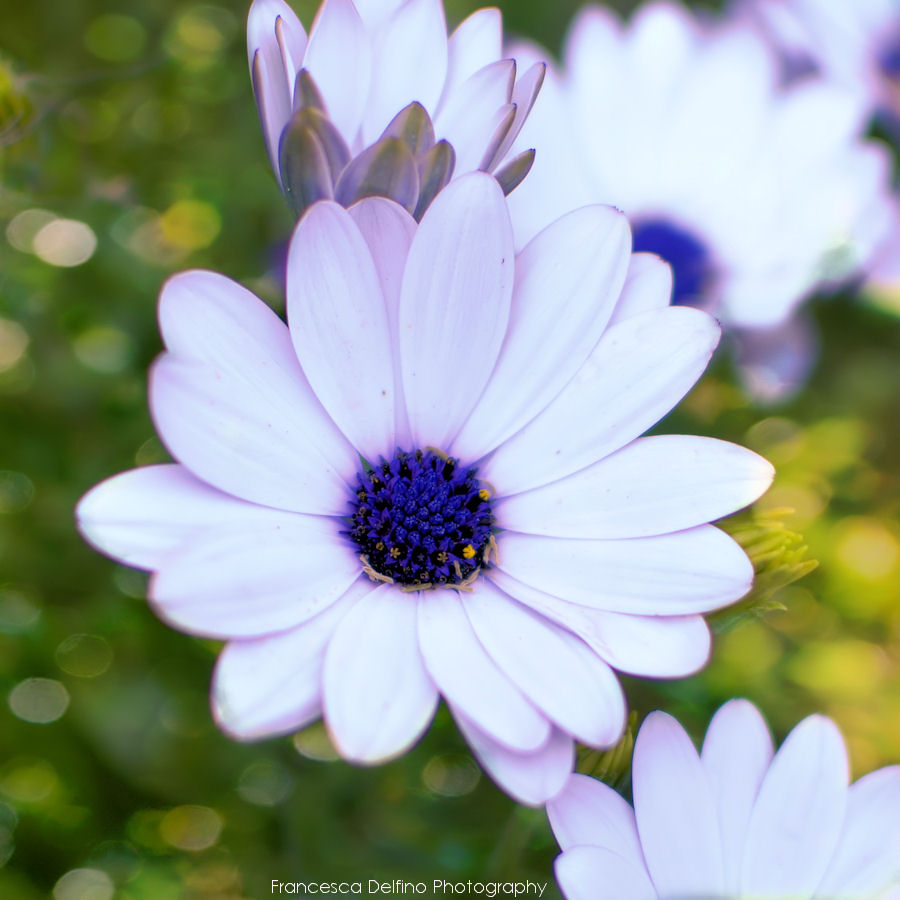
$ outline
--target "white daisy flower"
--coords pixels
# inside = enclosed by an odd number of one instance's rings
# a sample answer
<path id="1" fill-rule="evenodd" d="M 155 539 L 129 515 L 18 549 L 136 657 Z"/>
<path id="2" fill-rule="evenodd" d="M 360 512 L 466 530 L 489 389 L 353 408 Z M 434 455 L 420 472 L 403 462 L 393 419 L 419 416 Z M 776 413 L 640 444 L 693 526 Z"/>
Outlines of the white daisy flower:
<path id="1" fill-rule="evenodd" d="M 740 12 L 747 12 L 760 23 L 786 58 L 788 76 L 817 73 L 851 91 L 869 114 L 882 111 L 896 118 L 900 113 L 900 4 L 895 0 L 854 0 L 850 3 L 831 0 L 750 0 L 740 6 Z"/>
<path id="2" fill-rule="evenodd" d="M 479 170 L 494 172 L 507 194 L 526 176 L 535 155 L 529 149 L 504 165 L 508 152 L 526 119 L 543 80 L 545 65 L 539 61 L 518 78 L 515 60 L 501 58 L 501 14 L 494 8 L 474 12 L 448 38 L 442 0 L 323 0 L 308 37 L 296 14 L 281 0 L 254 0 L 248 19 L 248 50 L 253 86 L 269 156 L 279 182 L 298 214 L 318 199 L 334 199 L 347 207 L 364 196 L 385 196 L 397 201 L 418 218 L 453 174 Z"/>
<path id="3" fill-rule="evenodd" d="M 636 740 L 632 773 L 634 808 L 608 786 L 582 775 L 572 775 L 563 792 L 547 805 L 551 826 L 563 851 L 554 867 L 566 900 L 684 900 L 688 898 L 777 898 L 781 900 L 886 900 L 888 890 L 900 888 L 900 765 L 869 773 L 848 788 L 848 763 L 842 736 L 831 719 L 814 714 L 796 726 L 775 755 L 769 732 L 757 709 L 746 700 L 731 700 L 718 711 L 709 726 L 700 756 L 678 722 L 663 712 L 654 712 L 645 720 Z"/>
<path id="4" fill-rule="evenodd" d="M 499 784 L 523 802 L 541 803 L 561 788 L 573 762 L 573 738 L 593 747 L 609 747 L 623 732 L 626 703 L 614 670 L 655 677 L 685 676 L 706 664 L 710 638 L 702 614 L 741 598 L 752 584 L 752 566 L 738 544 L 708 522 L 746 505 L 764 492 L 773 474 L 769 463 L 743 448 L 707 437 L 637 437 L 670 410 L 701 375 L 720 336 L 716 322 L 700 310 L 667 307 L 667 268 L 654 258 L 631 256 L 627 221 L 610 207 L 587 207 L 572 213 L 541 232 L 516 258 L 507 206 L 495 179 L 475 172 L 456 180 L 437 197 L 418 228 L 406 210 L 383 198 L 369 198 L 347 210 L 332 202 L 316 203 L 301 220 L 291 242 L 287 270 L 288 327 L 264 303 L 226 277 L 198 270 L 173 277 L 161 292 L 159 315 L 166 351 L 151 370 L 150 405 L 158 433 L 178 463 L 128 471 L 97 486 L 78 505 L 79 528 L 96 547 L 128 565 L 153 571 L 149 599 L 161 618 L 186 632 L 229 641 L 214 673 L 213 710 L 223 729 L 241 740 L 293 732 L 323 716 L 338 751 L 354 763 L 376 763 L 404 753 L 428 726 L 441 693 L 478 758 Z"/>
<path id="5" fill-rule="evenodd" d="M 551 73 L 520 138 L 538 150 L 533 171 L 509 200 L 519 240 L 526 240 L 549 221 L 585 202 L 612 203 L 624 211 L 632 222 L 635 250 L 658 253 L 674 267 L 674 302 L 702 306 L 714 312 L 726 326 L 761 329 L 781 326 L 811 291 L 845 278 L 867 260 L 889 228 L 888 157 L 882 145 L 860 140 L 861 113 L 850 95 L 818 81 L 783 89 L 778 82 L 777 60 L 767 42 L 751 27 L 700 21 L 676 4 L 657 3 L 642 7 L 626 25 L 607 9 L 590 6 L 577 17 L 567 39 L 564 70 Z"/>

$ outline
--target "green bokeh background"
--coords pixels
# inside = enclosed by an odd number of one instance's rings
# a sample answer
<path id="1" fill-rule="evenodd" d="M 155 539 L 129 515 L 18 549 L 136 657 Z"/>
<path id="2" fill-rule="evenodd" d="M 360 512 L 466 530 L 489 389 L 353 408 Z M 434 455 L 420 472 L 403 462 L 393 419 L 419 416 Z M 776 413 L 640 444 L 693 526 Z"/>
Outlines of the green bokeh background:
<path id="1" fill-rule="evenodd" d="M 271 879 L 549 880 L 556 848 L 541 812 L 518 808 L 477 770 L 444 709 L 424 740 L 400 761 L 364 770 L 336 760 L 320 727 L 291 738 L 241 746 L 216 731 L 209 717 L 207 691 L 217 646 L 170 631 L 143 602 L 145 578 L 94 553 L 74 532 L 72 510 L 81 493 L 111 473 L 166 458 L 147 416 L 144 373 L 160 348 L 154 306 L 161 282 L 178 269 L 207 266 L 242 281 L 279 308 L 277 265 L 292 222 L 270 175 L 248 82 L 244 40 L 245 2 L 1 0 L 0 5 L 0 335 L 0 898 L 73 900 L 266 897 Z M 661 430 L 707 434 L 739 441 L 767 455 L 780 470 L 775 487 L 759 505 L 803 535 L 820 568 L 776 596 L 785 609 L 747 617 L 717 637 L 713 661 L 701 676 L 669 683 L 627 682 L 631 704 L 640 716 L 662 705 L 700 737 L 714 709 L 729 696 L 746 695 L 762 707 L 779 741 L 803 715 L 822 710 L 837 719 L 847 738 L 856 775 L 900 759 L 900 530 L 897 525 L 900 430 L 897 319 L 872 301 L 842 296 L 817 304 L 823 357 L 810 387 L 788 405 L 770 410 L 747 405 L 735 382 L 726 353 Z M 557 49 L 575 2 L 503 2 L 508 27 Z M 34 237 L 54 216 L 87 224 L 98 243 L 82 265 L 60 266 L 59 249 Z M 477 5 L 448 1 L 448 20 L 454 24 Z M 68 242 L 90 240 L 69 222 Z M 314 4 L 304 1 L 296 9 L 308 24 Z"/>

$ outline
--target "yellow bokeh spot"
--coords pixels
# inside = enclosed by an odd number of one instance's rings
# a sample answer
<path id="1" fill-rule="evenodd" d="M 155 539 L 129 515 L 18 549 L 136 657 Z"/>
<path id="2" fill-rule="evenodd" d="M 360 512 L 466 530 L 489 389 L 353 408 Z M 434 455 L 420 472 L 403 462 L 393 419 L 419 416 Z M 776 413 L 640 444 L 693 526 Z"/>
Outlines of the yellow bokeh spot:
<path id="1" fill-rule="evenodd" d="M 162 214 L 160 224 L 163 236 L 170 245 L 183 250 L 193 250 L 205 248 L 213 243 L 221 230 L 221 218 L 215 207 L 208 203 L 196 200 L 181 200 L 176 202 Z"/>
<path id="2" fill-rule="evenodd" d="M 880 520 L 870 518 L 855 517 L 841 521 L 836 528 L 836 556 L 843 565 L 862 578 L 873 581 L 879 581 L 891 576 L 897 566 L 900 549 L 897 538 Z"/>
<path id="3" fill-rule="evenodd" d="M 197 852 L 213 846 L 218 840 L 224 823 L 217 812 L 207 807 L 192 805 L 184 805 L 172 809 L 164 815 L 159 826 L 160 835 L 168 844 L 182 850 Z"/>
<path id="4" fill-rule="evenodd" d="M 842 700 L 864 699 L 877 689 L 883 681 L 887 670 L 887 661 L 881 647 L 861 640 L 848 639 L 832 642 L 809 643 L 800 647 L 787 666 L 787 673 L 792 681 L 824 697 Z"/>

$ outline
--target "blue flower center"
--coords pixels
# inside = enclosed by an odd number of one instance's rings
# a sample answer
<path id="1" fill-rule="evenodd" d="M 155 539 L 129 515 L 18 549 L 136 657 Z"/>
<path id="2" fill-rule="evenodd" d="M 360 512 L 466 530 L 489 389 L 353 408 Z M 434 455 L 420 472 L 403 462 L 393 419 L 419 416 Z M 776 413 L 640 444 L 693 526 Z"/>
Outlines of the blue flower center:
<path id="1" fill-rule="evenodd" d="M 895 31 L 882 45 L 878 57 L 878 62 L 881 70 L 885 77 L 893 81 L 900 80 L 900 31 Z"/>
<path id="2" fill-rule="evenodd" d="M 713 274 L 713 267 L 709 252 L 705 244 L 690 232 L 663 218 L 651 218 L 635 222 L 633 226 L 633 251 L 655 253 L 671 265 L 673 276 L 673 290 L 672 305 L 699 306 Z"/>
<path id="3" fill-rule="evenodd" d="M 487 564 L 495 548 L 491 490 L 476 478 L 476 468 L 461 465 L 458 460 L 430 449 L 411 452 L 398 450 L 389 461 L 382 458 L 377 465 L 367 465 L 357 476 L 357 491 L 351 505 L 347 535 L 358 547 L 364 570 L 372 580 L 396 583 L 408 590 L 423 590 L 442 586 L 467 588 Z"/>

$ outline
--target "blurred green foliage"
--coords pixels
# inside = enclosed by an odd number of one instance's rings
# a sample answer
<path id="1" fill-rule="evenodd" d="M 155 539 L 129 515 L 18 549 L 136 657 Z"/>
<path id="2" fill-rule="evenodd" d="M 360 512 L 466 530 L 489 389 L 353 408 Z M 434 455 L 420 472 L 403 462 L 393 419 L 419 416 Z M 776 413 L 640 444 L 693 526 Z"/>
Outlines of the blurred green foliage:
<path id="1" fill-rule="evenodd" d="M 217 646 L 172 632 L 143 603 L 145 578 L 97 555 L 77 537 L 72 507 L 87 487 L 124 468 L 166 459 L 147 416 L 145 370 L 160 348 L 154 304 L 162 280 L 181 268 L 207 266 L 241 280 L 279 308 L 278 269 L 291 221 L 269 171 L 247 77 L 243 2 L 196 3 L 185 0 L 67 3 L 4 3 L 0 39 L 0 676 L 0 898 L 78 900 L 264 897 L 271 879 L 453 878 L 550 880 L 555 845 L 541 812 L 518 808 L 479 773 L 444 709 L 425 739 L 401 761 L 366 771 L 337 761 L 320 726 L 293 738 L 240 746 L 215 730 L 208 711 L 207 688 Z M 717 638 L 711 666 L 693 679 L 653 683 L 627 679 L 629 698 L 639 716 L 663 706 L 700 736 L 716 706 L 737 693 L 759 704 L 779 738 L 803 716 L 819 709 L 835 717 L 847 736 L 857 774 L 900 758 L 900 529 L 897 524 L 900 430 L 895 404 L 900 388 L 898 324 L 886 313 L 844 296 L 818 306 L 823 359 L 809 388 L 783 409 L 749 407 L 737 387 L 726 355 L 659 430 L 713 435 L 746 443 L 775 462 L 780 475 L 758 511 L 794 509 L 775 518 L 800 535 L 820 568 L 788 587 L 781 568 L 765 600 L 778 609 L 742 620 Z M 556 49 L 575 3 L 506 2 L 507 25 Z M 602 760 L 581 760 L 621 784 L 628 779 L 622 749 Z M 457 0 L 447 3 L 449 20 L 458 20 L 476 4 Z M 304 0 L 297 10 L 308 23 L 314 3 Z"/>

